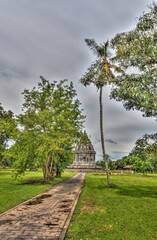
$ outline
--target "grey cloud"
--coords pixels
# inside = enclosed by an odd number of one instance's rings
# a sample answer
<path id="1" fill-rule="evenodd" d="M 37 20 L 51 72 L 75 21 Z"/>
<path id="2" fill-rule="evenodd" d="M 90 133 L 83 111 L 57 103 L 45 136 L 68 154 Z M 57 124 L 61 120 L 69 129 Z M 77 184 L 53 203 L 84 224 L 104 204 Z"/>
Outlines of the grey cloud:
<path id="1" fill-rule="evenodd" d="M 111 152 L 114 154 L 125 154 L 129 152 L 116 151 Z"/>
<path id="2" fill-rule="evenodd" d="M 100 143 L 102 141 L 100 139 L 96 138 L 95 139 L 95 143 Z"/>
<path id="3" fill-rule="evenodd" d="M 106 142 L 113 144 L 117 144 L 117 142 L 111 139 L 105 139 L 105 143 Z"/>
<path id="4" fill-rule="evenodd" d="M 129 153 L 130 152 L 120 151 L 112 151 L 110 154 L 112 160 L 121 159 L 123 157 L 128 155 Z"/>
<path id="5" fill-rule="evenodd" d="M 134 9 L 135 5 L 135 1 L 113 1 L 98 1 L 97 5 L 94 1 L 61 1 L 42 1 L 38 0 L 34 1 L 12 1 L 6 0 L 1 2 L 1 15 L 3 19 L 0 24 L 1 36 L 1 52 L 5 60 L 4 64 L 9 64 L 11 69 L 13 66 L 17 71 L 24 68 L 32 75 L 35 72 L 40 71 L 48 75 L 71 76 L 70 69 L 76 72 L 85 66 L 85 61 L 88 58 L 89 52 L 84 43 L 84 38 L 88 37 L 103 38 L 103 42 L 107 36 L 110 36 L 111 29 L 114 29 L 125 24 L 120 24 L 121 20 L 120 16 L 123 16 L 129 23 L 129 18 L 126 18 L 127 12 L 131 14 L 131 9 Z M 113 14 L 109 13 L 112 5 Z M 102 33 L 105 32 L 106 36 L 101 37 Z M 124 9 L 118 6 L 124 5 Z M 136 3 L 136 9 L 138 6 L 136 1 Z M 139 0 L 139 7 L 141 3 Z M 112 23 L 115 18 L 114 24 Z"/>
<path id="6" fill-rule="evenodd" d="M 117 144 L 117 142 L 111 139 L 105 139 L 105 142 L 113 144 Z M 102 141 L 100 139 L 96 138 L 95 139 L 95 143 L 100 143 Z"/>
<path id="7" fill-rule="evenodd" d="M 151 0 L 97 0 L 82 0 L 78 1 L 68 0 L 67 1 L 61 0 L 46 1 L 40 0 L 13 0 L 0 0 L 0 30 L 1 34 L 0 43 L 0 50 L 1 54 L 0 65 L 0 101 L 5 108 L 14 111 L 17 115 L 20 111 L 23 98 L 20 93 L 26 88 L 30 89 L 38 83 L 40 74 L 50 80 L 68 79 L 73 81 L 83 108 L 84 112 L 87 116 L 85 125 L 88 135 L 90 135 L 97 153 L 97 158 L 101 157 L 101 145 L 93 139 L 100 139 L 99 118 L 99 94 L 93 86 L 84 88 L 78 81 L 84 73 L 89 65 L 95 58 L 84 42 L 84 38 L 95 38 L 97 42 L 102 42 L 115 36 L 115 34 L 123 31 L 127 31 L 133 28 L 136 22 L 135 18 L 139 16 L 144 10 L 148 10 L 146 6 L 152 2 Z M 136 140 L 145 133 L 156 132 L 156 122 L 152 119 L 143 118 L 141 113 L 134 111 L 126 112 L 121 103 L 109 99 L 109 89 L 108 87 L 103 90 L 104 122 L 104 138 L 110 141 L 105 141 L 106 153 L 111 154 L 115 151 L 124 151 L 129 152 L 132 148 Z M 113 153 L 114 157 L 118 157 L 118 153 Z M 111 144 L 111 141 L 117 142 L 117 144 Z"/>

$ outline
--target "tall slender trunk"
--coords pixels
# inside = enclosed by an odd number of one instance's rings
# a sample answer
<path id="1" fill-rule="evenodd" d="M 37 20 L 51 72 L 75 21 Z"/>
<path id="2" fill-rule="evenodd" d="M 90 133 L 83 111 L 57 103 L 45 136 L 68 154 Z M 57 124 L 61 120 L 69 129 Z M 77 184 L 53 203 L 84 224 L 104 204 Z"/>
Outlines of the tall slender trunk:
<path id="1" fill-rule="evenodd" d="M 105 153 L 104 139 L 103 128 L 103 115 L 102 100 L 102 87 L 100 87 L 99 103 L 100 105 L 100 129 L 101 139 L 102 151 L 103 155 L 103 159 L 105 163 L 106 172 L 107 176 L 107 180 L 109 185 L 111 184 L 111 182 L 109 174 L 107 161 Z"/>

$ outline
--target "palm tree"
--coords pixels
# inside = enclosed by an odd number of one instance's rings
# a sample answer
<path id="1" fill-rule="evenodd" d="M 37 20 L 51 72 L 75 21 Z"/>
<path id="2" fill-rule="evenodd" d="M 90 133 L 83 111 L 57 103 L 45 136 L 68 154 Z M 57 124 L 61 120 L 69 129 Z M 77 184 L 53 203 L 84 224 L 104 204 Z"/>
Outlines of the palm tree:
<path id="1" fill-rule="evenodd" d="M 94 39 L 85 39 L 85 41 L 87 45 L 93 52 L 97 56 L 96 60 L 87 70 L 87 71 L 80 80 L 81 83 L 85 86 L 87 86 L 93 83 L 99 91 L 99 96 L 100 116 L 100 128 L 101 142 L 103 157 L 104 163 L 105 161 L 105 165 L 107 176 L 107 181 L 110 186 L 111 182 L 109 174 L 107 161 L 106 157 L 104 141 L 103 126 L 103 114 L 102 95 L 102 91 L 104 86 L 111 83 L 116 82 L 115 76 L 114 75 L 111 69 L 113 68 L 118 72 L 122 72 L 122 70 L 118 67 L 116 65 L 112 64 L 108 61 L 109 53 L 108 49 L 109 47 L 109 43 L 108 41 L 102 44 L 97 44 Z"/>

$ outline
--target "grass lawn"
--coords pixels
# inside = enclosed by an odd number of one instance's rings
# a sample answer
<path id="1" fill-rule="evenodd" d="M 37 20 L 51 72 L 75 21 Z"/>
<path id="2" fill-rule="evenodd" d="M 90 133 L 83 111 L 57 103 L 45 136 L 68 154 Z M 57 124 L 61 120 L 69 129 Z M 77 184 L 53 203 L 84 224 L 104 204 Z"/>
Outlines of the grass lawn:
<path id="1" fill-rule="evenodd" d="M 112 188 L 108 188 L 106 184 L 106 177 L 101 173 L 88 173 L 86 177 L 84 188 L 77 205 L 65 239 L 68 240 L 95 240 L 99 239 L 104 240 L 153 240 L 157 239 L 157 174 L 147 175 L 149 176 L 137 175 L 119 175 L 111 176 L 112 183 L 116 184 L 119 188 L 118 189 Z"/>
<path id="2" fill-rule="evenodd" d="M 19 181 L 17 181 L 12 177 L 13 173 L 11 169 L 0 169 L 0 213 L 4 212 L 13 207 L 29 199 L 46 190 L 50 188 L 56 184 L 76 174 L 76 173 L 69 172 L 65 172 L 62 176 L 61 178 L 56 178 L 52 181 L 49 183 L 44 183 L 43 181 L 42 172 L 40 171 L 36 172 L 32 171 L 33 172 L 27 171 L 24 177 Z"/>

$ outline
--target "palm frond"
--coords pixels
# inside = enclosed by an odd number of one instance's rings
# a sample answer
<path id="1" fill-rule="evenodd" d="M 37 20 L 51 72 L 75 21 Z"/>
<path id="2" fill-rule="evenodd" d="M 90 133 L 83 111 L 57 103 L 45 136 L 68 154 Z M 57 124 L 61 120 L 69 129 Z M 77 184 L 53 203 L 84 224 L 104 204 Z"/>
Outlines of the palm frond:
<path id="1" fill-rule="evenodd" d="M 109 45 L 109 41 L 107 40 L 104 44 L 105 52 L 109 51 L 108 50 Z"/>
<path id="2" fill-rule="evenodd" d="M 92 50 L 94 54 L 96 54 L 97 55 L 99 50 L 99 46 L 94 39 L 85 39 L 85 41 L 90 50 Z"/>
<path id="3" fill-rule="evenodd" d="M 103 42 L 104 54 L 105 57 L 110 57 L 111 55 L 110 51 L 109 50 L 109 41 L 107 40 L 104 44 Z"/>

